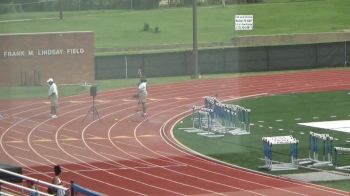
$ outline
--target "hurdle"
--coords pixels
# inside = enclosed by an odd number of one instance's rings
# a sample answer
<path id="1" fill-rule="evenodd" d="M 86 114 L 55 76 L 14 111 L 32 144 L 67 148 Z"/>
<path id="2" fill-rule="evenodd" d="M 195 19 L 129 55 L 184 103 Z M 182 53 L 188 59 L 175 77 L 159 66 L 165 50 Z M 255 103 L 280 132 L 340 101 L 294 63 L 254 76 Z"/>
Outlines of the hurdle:
<path id="1" fill-rule="evenodd" d="M 215 138 L 219 137 L 223 137 L 224 135 L 216 133 L 218 132 L 213 131 L 213 110 L 205 107 L 199 107 L 199 108 L 196 113 L 197 113 L 197 118 L 193 118 L 193 120 L 195 124 L 201 131 L 196 134 L 201 135 L 207 137 Z"/>
<path id="2" fill-rule="evenodd" d="M 250 110 L 238 105 L 224 104 L 222 103 L 214 97 L 210 97 L 206 96 L 204 106 L 212 110 L 214 112 L 211 114 L 212 122 L 211 127 L 213 131 L 222 133 L 224 134 L 229 133 L 233 135 L 237 135 L 250 134 Z"/>
<path id="3" fill-rule="evenodd" d="M 202 120 L 199 114 L 199 111 L 200 107 L 195 105 L 193 105 L 192 108 L 192 127 L 179 128 L 187 132 L 191 132 L 189 133 L 196 132 L 200 132 L 201 130 L 201 124 L 202 124 L 201 122 Z M 198 129 L 196 126 L 198 123 Z"/>
<path id="4" fill-rule="evenodd" d="M 206 108 L 202 106 L 198 106 L 194 105 L 192 108 L 192 127 L 184 128 L 179 128 L 187 132 L 192 133 L 196 133 L 203 136 L 210 137 L 222 137 L 225 135 L 219 135 L 213 132 L 212 129 L 212 119 L 213 110 Z"/>
<path id="5" fill-rule="evenodd" d="M 210 97 L 206 96 L 204 99 L 204 105 L 200 106 L 194 105 L 192 108 L 192 127 L 184 128 L 179 128 L 187 132 L 198 132 L 199 135 L 210 137 L 221 137 L 226 134 L 239 135 L 250 134 L 250 110 L 238 105 L 223 104 L 218 100 L 214 97 Z"/>
<path id="6" fill-rule="evenodd" d="M 340 166 L 339 162 L 339 158 L 338 155 L 350 155 L 350 148 L 342 147 L 334 147 L 334 161 L 335 169 L 340 170 L 346 171 L 350 171 L 350 165 L 344 165 Z"/>
<path id="7" fill-rule="evenodd" d="M 210 131 L 211 119 L 210 112 L 212 111 L 208 109 L 200 106 L 195 106 L 194 104 L 193 108 L 192 121 L 194 127 L 198 127 L 198 129 L 202 130 L 206 129 L 206 130 Z"/>
<path id="8" fill-rule="evenodd" d="M 333 155 L 332 150 L 333 152 L 333 142 L 334 138 L 330 136 L 328 135 L 330 134 L 321 134 L 313 132 L 310 131 L 309 136 L 309 149 L 308 147 L 309 157 L 307 158 L 298 160 L 300 165 L 308 165 L 311 167 L 316 167 L 333 166 L 332 159 Z M 319 155 L 320 149 L 322 152 L 322 160 L 319 159 Z"/>
<path id="9" fill-rule="evenodd" d="M 298 154 L 298 145 L 299 141 L 295 138 L 294 137 L 289 135 L 290 136 L 280 136 L 266 137 L 262 137 L 264 158 L 265 164 L 266 165 L 260 166 L 258 168 L 265 169 L 272 171 L 298 170 L 297 160 Z M 290 152 L 291 162 L 289 163 L 285 163 L 272 160 L 272 147 L 278 145 L 287 145 L 285 144 L 290 145 Z"/>

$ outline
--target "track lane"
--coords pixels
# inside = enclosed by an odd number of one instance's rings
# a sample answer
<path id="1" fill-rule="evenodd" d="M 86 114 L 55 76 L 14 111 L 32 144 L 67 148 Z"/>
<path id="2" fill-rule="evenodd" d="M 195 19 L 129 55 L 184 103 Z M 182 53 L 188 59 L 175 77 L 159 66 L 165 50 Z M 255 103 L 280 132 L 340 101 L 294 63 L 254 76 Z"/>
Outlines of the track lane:
<path id="1" fill-rule="evenodd" d="M 306 193 L 322 195 L 325 191 L 329 194 L 324 187 L 319 188 L 319 192 L 316 191 L 318 186 L 297 183 L 285 180 L 270 178 L 259 178 L 260 182 L 253 181 L 256 175 L 237 172 L 231 174 L 232 170 L 236 172 L 237 168 L 233 169 L 229 166 L 226 177 L 219 175 L 223 165 L 211 164 L 205 165 L 208 161 L 183 151 L 169 143 L 171 129 L 167 130 L 168 139 L 163 139 L 165 133 L 161 133 L 162 127 L 170 127 L 171 123 L 163 126 L 163 122 L 187 110 L 194 104 L 201 104 L 203 101 L 202 97 L 208 94 L 208 88 L 213 95 L 218 95 L 220 99 L 225 100 L 262 93 L 274 94 L 315 91 L 324 91 L 349 88 L 348 71 L 334 71 L 330 73 L 325 71 L 310 71 L 312 72 L 300 73 L 274 74 L 270 76 L 238 77 L 220 80 L 216 79 L 208 81 L 196 81 L 168 86 L 162 85 L 150 86 L 150 117 L 148 122 L 143 121 L 135 114 L 135 106 L 130 97 L 134 93 L 134 89 L 124 89 L 102 93 L 99 110 L 105 118 L 100 122 L 95 121 L 88 125 L 78 126 L 84 114 L 79 110 L 68 115 L 60 115 L 60 119 L 53 124 L 60 128 L 56 130 L 55 145 L 48 147 L 58 149 L 58 154 L 64 154 L 62 159 L 55 159 L 56 152 L 47 152 L 49 148 L 37 145 L 32 150 L 38 153 L 42 152 L 51 153 L 44 158 L 51 163 L 64 163 L 67 170 L 64 176 L 72 179 L 88 177 L 82 184 L 93 185 L 97 190 L 112 189 L 108 194 L 121 193 L 128 195 L 147 194 L 153 195 L 163 192 L 169 194 L 218 194 L 229 195 L 233 193 L 247 195 L 273 195 L 277 194 L 298 195 Z M 33 131 L 30 141 L 45 139 L 37 126 Z M 186 183 L 191 184 L 192 190 L 186 189 L 182 192 L 173 191 L 185 187 Z M 236 187 L 236 184 L 241 182 L 252 177 L 251 181 Z M 133 188 L 130 184 L 130 180 L 138 185 Z M 90 102 L 86 101 L 80 103 L 80 107 Z M 176 181 L 177 185 L 172 187 L 171 181 Z M 345 192 L 330 190 L 334 194 Z M 126 101 L 125 107 L 117 104 Z M 68 155 L 73 153 L 79 160 Z M 68 100 L 73 103 L 78 101 L 73 99 Z M 246 187 L 247 183 L 256 185 Z M 14 135 L 6 134 L 10 139 Z M 79 131 L 83 133 L 79 139 Z M 232 180 L 236 174 L 238 179 Z M 131 192 L 136 188 L 139 192 Z M 163 92 L 169 92 L 169 97 Z M 197 93 L 194 88 L 200 89 Z M 78 97 L 83 100 L 88 98 Z M 108 183 L 102 183 L 107 179 Z M 285 185 L 280 181 L 286 181 Z M 166 101 L 168 106 L 163 105 Z"/>

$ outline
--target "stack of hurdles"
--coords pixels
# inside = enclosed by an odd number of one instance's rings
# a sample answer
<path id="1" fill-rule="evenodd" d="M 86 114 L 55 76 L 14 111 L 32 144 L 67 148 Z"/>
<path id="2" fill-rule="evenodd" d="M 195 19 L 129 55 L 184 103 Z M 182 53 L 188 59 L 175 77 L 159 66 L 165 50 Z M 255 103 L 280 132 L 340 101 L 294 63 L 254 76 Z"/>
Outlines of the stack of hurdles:
<path id="1" fill-rule="evenodd" d="M 212 131 L 226 134 L 227 133 L 234 135 L 239 135 L 250 134 L 250 114 L 251 110 L 238 105 L 228 104 L 221 103 L 217 98 L 213 97 L 205 97 L 204 107 L 212 110 L 211 116 L 213 124 L 212 122 L 210 129 Z"/>
<path id="2" fill-rule="evenodd" d="M 198 134 L 208 137 L 221 137 L 225 135 L 225 134 L 238 135 L 250 134 L 250 110 L 238 105 L 227 104 L 221 103 L 217 98 L 208 96 L 204 98 L 204 106 L 192 106 L 192 115 L 193 127 L 189 128 L 184 128 L 185 131 L 192 132 L 198 132 Z"/>

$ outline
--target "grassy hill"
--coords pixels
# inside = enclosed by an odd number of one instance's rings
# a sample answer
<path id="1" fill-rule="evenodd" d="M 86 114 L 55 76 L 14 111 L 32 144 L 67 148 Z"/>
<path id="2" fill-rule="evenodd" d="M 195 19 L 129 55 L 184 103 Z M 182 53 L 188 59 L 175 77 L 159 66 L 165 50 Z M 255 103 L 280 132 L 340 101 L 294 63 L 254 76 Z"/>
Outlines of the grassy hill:
<path id="1" fill-rule="evenodd" d="M 192 8 L 167 8 L 161 9 L 138 11 L 134 10 L 128 11 L 123 10 L 64 12 L 64 20 L 40 20 L 37 18 L 56 15 L 57 17 L 59 13 L 17 13 L 0 15 L 0 21 L 7 20 L 11 18 L 36 18 L 35 20 L 24 21 L 20 22 L 0 22 L 0 34 L 5 33 L 21 33 L 44 32 L 71 31 L 91 31 L 95 32 L 96 42 L 96 48 L 117 48 L 154 45 L 183 43 L 188 44 L 192 43 Z M 280 1 L 267 0 L 262 4 L 243 4 L 228 6 L 224 8 L 219 6 L 215 7 L 198 7 L 198 43 L 217 42 L 230 43 L 230 39 L 234 36 L 243 35 L 255 35 L 301 33 L 329 32 L 350 30 L 350 22 L 348 19 L 348 12 L 350 9 L 350 1 L 342 0 L 319 0 L 297 1 L 288 0 Z M 248 31 L 234 32 L 233 19 L 235 14 L 254 14 L 254 31 Z M 144 33 L 143 29 L 146 22 L 150 27 L 150 31 Z M 153 32 L 157 26 L 161 32 L 157 33 Z"/>

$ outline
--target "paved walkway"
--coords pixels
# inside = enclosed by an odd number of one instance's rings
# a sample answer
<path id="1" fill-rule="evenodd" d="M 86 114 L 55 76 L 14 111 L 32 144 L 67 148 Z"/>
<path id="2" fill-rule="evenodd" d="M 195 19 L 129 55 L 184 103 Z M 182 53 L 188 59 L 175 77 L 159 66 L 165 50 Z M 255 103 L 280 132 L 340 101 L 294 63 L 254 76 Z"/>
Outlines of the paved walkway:
<path id="1" fill-rule="evenodd" d="M 283 175 L 281 176 L 285 177 L 302 181 L 307 182 L 314 182 L 327 181 L 346 180 L 350 179 L 350 174 L 330 172 L 325 172 L 321 171 L 323 172 L 312 172 L 308 173 L 290 174 Z"/>

